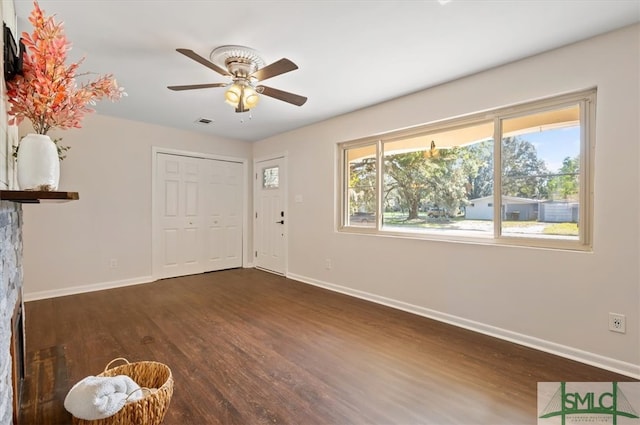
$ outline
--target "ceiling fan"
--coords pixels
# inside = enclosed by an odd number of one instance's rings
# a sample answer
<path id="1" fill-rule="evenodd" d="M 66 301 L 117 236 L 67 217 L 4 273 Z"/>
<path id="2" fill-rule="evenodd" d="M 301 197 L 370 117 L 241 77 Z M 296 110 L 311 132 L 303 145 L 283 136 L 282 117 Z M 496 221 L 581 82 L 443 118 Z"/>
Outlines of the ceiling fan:
<path id="1" fill-rule="evenodd" d="M 231 81 L 224 83 L 215 83 L 173 86 L 168 86 L 168 89 L 176 91 L 222 87 L 229 87 L 225 93 L 226 102 L 232 105 L 236 112 L 246 112 L 257 105 L 260 94 L 274 98 L 300 107 L 307 101 L 306 97 L 262 85 L 257 85 L 255 83 L 298 69 L 298 66 L 288 59 L 284 58 L 265 66 L 264 62 L 255 50 L 244 46 L 229 45 L 218 47 L 212 51 L 208 60 L 189 49 L 180 48 L 175 49 L 180 53 L 220 74 L 226 77 L 231 77 Z"/>

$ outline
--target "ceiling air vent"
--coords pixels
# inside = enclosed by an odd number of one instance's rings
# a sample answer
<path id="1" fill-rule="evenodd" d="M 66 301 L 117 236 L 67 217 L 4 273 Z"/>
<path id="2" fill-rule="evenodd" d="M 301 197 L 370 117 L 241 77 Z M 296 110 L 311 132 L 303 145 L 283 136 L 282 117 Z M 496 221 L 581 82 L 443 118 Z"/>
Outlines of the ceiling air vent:
<path id="1" fill-rule="evenodd" d="M 198 118 L 195 122 L 199 124 L 206 125 L 212 124 L 213 122 L 213 120 L 212 119 L 204 118 Z"/>

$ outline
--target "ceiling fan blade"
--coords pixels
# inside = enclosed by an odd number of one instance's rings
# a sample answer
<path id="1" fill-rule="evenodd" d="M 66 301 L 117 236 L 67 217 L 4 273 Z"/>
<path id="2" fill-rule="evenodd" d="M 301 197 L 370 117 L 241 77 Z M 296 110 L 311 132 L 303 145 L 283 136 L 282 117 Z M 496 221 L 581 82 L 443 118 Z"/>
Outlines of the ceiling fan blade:
<path id="1" fill-rule="evenodd" d="M 292 71 L 298 69 L 297 65 L 288 59 L 284 58 L 279 60 L 256 71 L 250 76 L 257 78 L 257 80 L 262 81 L 272 77 Z"/>
<path id="2" fill-rule="evenodd" d="M 226 70 L 218 66 L 191 50 L 182 48 L 177 48 L 176 51 L 209 68 L 224 76 L 230 76 L 231 74 Z"/>
<path id="3" fill-rule="evenodd" d="M 297 106 L 302 106 L 307 100 L 307 98 L 303 96 L 265 86 L 260 85 L 256 87 L 257 91 L 262 94 L 273 98 L 287 102 Z"/>
<path id="4" fill-rule="evenodd" d="M 211 88 L 218 87 L 223 87 L 227 86 L 227 83 L 210 83 L 208 84 L 185 85 L 171 86 L 167 86 L 168 89 L 176 91 L 188 90 L 197 89 Z"/>

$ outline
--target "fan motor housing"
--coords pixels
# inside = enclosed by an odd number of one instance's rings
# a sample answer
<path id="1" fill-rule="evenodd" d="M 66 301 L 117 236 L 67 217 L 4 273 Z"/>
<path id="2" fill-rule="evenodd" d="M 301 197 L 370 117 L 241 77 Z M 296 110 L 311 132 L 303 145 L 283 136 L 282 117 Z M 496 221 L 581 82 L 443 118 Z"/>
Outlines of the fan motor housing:
<path id="1" fill-rule="evenodd" d="M 215 49 L 210 53 L 210 58 L 213 63 L 224 67 L 236 78 L 247 78 L 252 74 L 265 65 L 263 60 L 257 51 L 249 47 L 234 45 L 225 45 Z"/>
<path id="2" fill-rule="evenodd" d="M 256 63 L 248 60 L 245 58 L 235 57 L 231 57 L 225 60 L 225 65 L 228 70 L 234 77 L 239 78 L 247 78 L 256 71 L 259 69 Z"/>

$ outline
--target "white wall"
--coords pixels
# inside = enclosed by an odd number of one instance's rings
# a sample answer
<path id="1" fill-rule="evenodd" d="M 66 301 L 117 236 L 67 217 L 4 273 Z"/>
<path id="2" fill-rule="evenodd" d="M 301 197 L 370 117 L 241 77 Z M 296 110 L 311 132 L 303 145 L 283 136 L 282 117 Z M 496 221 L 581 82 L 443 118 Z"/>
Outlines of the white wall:
<path id="1" fill-rule="evenodd" d="M 24 205 L 24 292 L 27 300 L 90 290 L 117 285 L 150 281 L 152 272 L 151 235 L 151 208 L 152 146 L 245 159 L 250 159 L 251 146 L 246 142 L 218 139 L 206 135 L 93 114 L 86 117 L 82 124 L 83 128 L 49 133 L 53 137 L 63 137 L 62 144 L 71 146 L 67 158 L 61 164 L 60 190 L 79 191 L 80 200 L 61 204 Z M 20 126 L 21 136 L 32 130 L 28 123 Z M 117 259 L 118 268 L 110 268 L 110 259 Z M 245 255 L 252 249 L 248 245 Z"/>
<path id="2" fill-rule="evenodd" d="M 253 151 L 254 158 L 288 150 L 289 178 L 289 277 L 383 302 L 485 332 L 640 377 L 639 176 L 639 39 L 640 26 L 634 26 L 369 108 L 255 143 Z M 592 87 L 598 86 L 595 171 L 594 252 L 586 253 L 348 234 L 336 232 L 336 143 L 405 127 Z M 623 313 L 627 318 L 627 334 L 608 332 L 608 312 Z M 333 269 L 325 270 L 325 258 L 332 259 Z M 303 195 L 304 203 L 294 203 L 295 195 Z"/>

